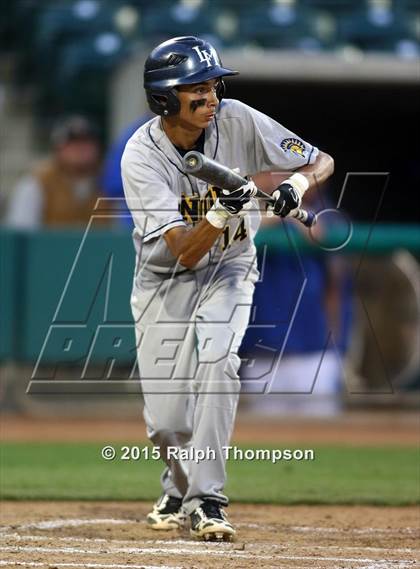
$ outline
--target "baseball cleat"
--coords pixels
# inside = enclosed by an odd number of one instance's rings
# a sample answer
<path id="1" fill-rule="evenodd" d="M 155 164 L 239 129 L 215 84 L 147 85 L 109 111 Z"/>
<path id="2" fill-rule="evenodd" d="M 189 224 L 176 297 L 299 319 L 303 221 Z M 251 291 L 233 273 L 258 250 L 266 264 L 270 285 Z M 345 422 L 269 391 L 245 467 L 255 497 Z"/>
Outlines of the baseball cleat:
<path id="1" fill-rule="evenodd" d="M 236 533 L 233 527 L 229 522 L 225 513 L 218 502 L 213 500 L 204 500 L 200 506 L 194 510 L 190 516 L 191 522 L 191 528 L 190 532 L 191 536 L 200 539 L 207 541 L 231 541 L 234 537 Z"/>
<path id="2" fill-rule="evenodd" d="M 152 529 L 165 531 L 184 527 L 186 520 L 186 515 L 182 505 L 182 499 L 177 498 L 164 494 L 159 499 L 154 505 L 152 511 L 147 516 L 147 525 Z"/>

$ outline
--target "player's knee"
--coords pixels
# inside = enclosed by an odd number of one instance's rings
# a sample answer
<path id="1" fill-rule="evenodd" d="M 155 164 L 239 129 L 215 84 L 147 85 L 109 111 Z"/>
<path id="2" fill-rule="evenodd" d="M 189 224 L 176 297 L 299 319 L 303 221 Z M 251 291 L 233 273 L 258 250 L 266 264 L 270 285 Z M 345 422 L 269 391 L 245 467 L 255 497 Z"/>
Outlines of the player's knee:
<path id="1" fill-rule="evenodd" d="M 175 447 L 184 445 L 189 439 L 190 434 L 176 431 L 176 425 L 161 425 L 154 429 L 154 430 L 150 437 L 155 446 L 159 446 L 162 450 L 168 447 Z"/>
<path id="2" fill-rule="evenodd" d="M 224 368 L 225 373 L 230 379 L 235 380 L 239 380 L 238 372 L 240 367 L 241 361 L 239 357 L 236 353 L 230 352 L 226 360 L 225 365 L 225 370 Z"/>
<path id="3" fill-rule="evenodd" d="M 203 365 L 198 368 L 197 383 L 196 387 L 198 392 L 207 391 L 217 393 L 239 393 L 241 386 L 238 373 L 241 361 L 236 353 L 229 352 L 225 358 L 221 358 L 217 363 Z"/>
<path id="4" fill-rule="evenodd" d="M 198 359 L 200 364 L 215 364 L 213 365 L 221 364 L 231 357 L 232 351 L 231 352 L 232 344 L 228 337 L 224 337 L 222 332 L 218 338 L 205 338 L 207 339 L 198 346 Z"/>

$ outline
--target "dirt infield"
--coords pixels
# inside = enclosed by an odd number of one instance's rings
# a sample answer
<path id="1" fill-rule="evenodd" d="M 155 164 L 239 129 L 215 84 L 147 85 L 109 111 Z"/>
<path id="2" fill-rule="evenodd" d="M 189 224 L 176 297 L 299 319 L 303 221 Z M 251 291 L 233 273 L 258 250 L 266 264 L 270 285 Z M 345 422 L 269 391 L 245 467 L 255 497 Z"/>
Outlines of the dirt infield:
<path id="1" fill-rule="evenodd" d="M 194 541 L 189 537 L 188 530 L 157 533 L 145 526 L 144 517 L 151 505 L 146 503 L 52 502 L 5 502 L 2 506 L 2 522 L 0 552 L 0 567 L 44 567 L 49 569 L 65 567 L 118 569 L 125 567 L 133 569 L 157 567 L 195 569 L 269 568 L 354 569 L 413 569 L 419 566 L 419 512 L 417 508 L 330 507 L 233 505 L 229 507 L 230 516 L 238 531 L 237 541 L 230 544 L 210 544 Z"/>
<path id="2" fill-rule="evenodd" d="M 285 443 L 330 444 L 347 445 L 345 444 L 411 446 L 419 444 L 420 417 L 417 413 L 409 412 L 365 413 L 347 413 L 335 419 L 268 419 L 243 413 L 238 415 L 233 436 L 234 443 Z M 2 441 L 66 442 L 103 442 L 107 441 L 122 442 L 137 442 L 146 440 L 146 431 L 144 423 L 140 416 L 138 420 L 69 418 L 40 418 L 5 415 L 0 419 L 0 432 Z"/>
<path id="3" fill-rule="evenodd" d="M 3 502 L 1 508 L 0 553 L 0 567 L 15 567 L 115 569 L 125 568 L 138 569 L 170 568 L 199 569 L 266 568 L 321 569 L 420 569 L 418 541 L 420 534 L 420 513 L 417 507 L 391 508 L 380 507 L 231 505 L 228 512 L 238 531 L 237 541 L 230 544 L 207 544 L 190 539 L 188 530 L 158 534 L 147 528 L 144 521 L 151 504 L 134 502 Z M 308 443 L 383 445 L 414 445 L 418 443 L 418 416 L 403 414 L 349 414 L 335 421 L 268 421 L 247 416 L 239 416 L 233 438 L 235 442 Z M 40 419 L 5 416 L 1 422 L 1 437 L 3 441 L 138 441 L 145 440 L 144 424 L 140 421 L 115 421 L 76 419 Z"/>

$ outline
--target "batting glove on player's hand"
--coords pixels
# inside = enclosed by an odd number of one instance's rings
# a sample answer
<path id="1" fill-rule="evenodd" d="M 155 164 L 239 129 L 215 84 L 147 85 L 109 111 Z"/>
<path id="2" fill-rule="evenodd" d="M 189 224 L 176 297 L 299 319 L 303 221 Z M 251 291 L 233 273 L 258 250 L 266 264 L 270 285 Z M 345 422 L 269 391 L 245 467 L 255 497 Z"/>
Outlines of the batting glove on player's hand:
<path id="1" fill-rule="evenodd" d="M 231 191 L 223 189 L 218 199 L 219 204 L 231 215 L 238 215 L 244 207 L 257 192 L 257 188 L 252 180 L 246 184 L 235 190 Z"/>
<path id="2" fill-rule="evenodd" d="M 207 221 L 217 228 L 223 228 L 229 218 L 235 215 L 241 215 L 245 214 L 250 205 L 250 199 L 256 195 L 257 188 L 251 179 L 248 183 L 233 191 L 222 189 L 221 194 L 217 199 L 215 203 L 207 213 L 206 216 Z M 233 170 L 239 172 L 239 168 Z"/>
<path id="3" fill-rule="evenodd" d="M 268 207 L 267 212 L 269 216 L 276 215 L 283 217 L 287 217 L 290 212 L 300 207 L 302 202 L 302 197 L 309 185 L 308 180 L 301 174 L 296 173 L 279 185 L 272 195 L 275 201 L 274 205 Z"/>

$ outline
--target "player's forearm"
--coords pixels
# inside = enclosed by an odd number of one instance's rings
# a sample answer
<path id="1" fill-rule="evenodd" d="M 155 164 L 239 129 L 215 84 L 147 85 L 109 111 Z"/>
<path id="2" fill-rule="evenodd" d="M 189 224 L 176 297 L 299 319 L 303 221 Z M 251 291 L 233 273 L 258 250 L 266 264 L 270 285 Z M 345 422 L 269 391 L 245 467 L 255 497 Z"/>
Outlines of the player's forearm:
<path id="1" fill-rule="evenodd" d="M 322 184 L 334 173 L 334 161 L 332 157 L 326 153 L 320 151 L 316 161 L 312 164 L 304 166 L 297 171 L 308 179 L 309 185 L 309 190 Z"/>
<path id="2" fill-rule="evenodd" d="M 309 183 L 309 190 L 314 187 L 323 183 L 334 173 L 334 161 L 332 157 L 324 152 L 320 151 L 314 164 L 304 166 L 295 171 L 281 172 L 267 172 L 256 174 L 253 178 L 257 185 L 259 187 L 268 193 L 272 193 L 279 185 L 291 177 L 294 172 L 298 172 L 306 177 Z"/>
<path id="3" fill-rule="evenodd" d="M 216 228 L 203 218 L 195 227 L 190 230 L 185 230 L 179 231 L 175 239 L 170 244 L 171 251 L 178 259 L 181 264 L 191 270 L 208 252 L 212 247 L 223 231 L 223 229 Z"/>

